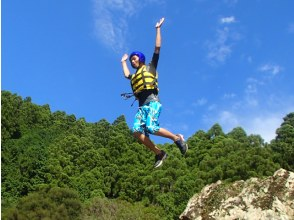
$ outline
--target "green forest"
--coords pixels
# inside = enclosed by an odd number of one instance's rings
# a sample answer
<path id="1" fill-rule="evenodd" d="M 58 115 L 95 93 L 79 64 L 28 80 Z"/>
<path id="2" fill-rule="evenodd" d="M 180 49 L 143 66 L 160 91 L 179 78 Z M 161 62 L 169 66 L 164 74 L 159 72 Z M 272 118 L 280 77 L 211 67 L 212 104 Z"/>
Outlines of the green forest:
<path id="1" fill-rule="evenodd" d="M 251 177 L 264 177 L 272 175 L 277 169 L 283 168 L 294 172 L 294 113 L 292 112 L 284 116 L 282 124 L 276 130 L 276 138 L 269 143 L 265 143 L 260 135 L 247 135 L 243 128 L 237 126 L 228 133 L 224 133 L 221 126 L 217 122 L 207 131 L 199 130 L 187 139 L 189 150 L 184 158 L 173 142 L 159 145 L 170 155 L 159 169 L 153 169 L 154 155 L 134 139 L 123 115 L 117 117 L 113 123 L 103 119 L 95 123 L 89 123 L 83 118 L 77 118 L 73 115 L 68 115 L 63 111 L 51 112 L 49 105 L 38 105 L 33 103 L 30 97 L 23 98 L 8 91 L 2 91 L 1 96 L 1 213 L 2 219 L 20 220 L 27 219 L 58 219 L 62 220 L 83 219 L 89 220 L 100 219 L 104 220 L 115 219 L 177 219 L 185 208 L 189 199 L 206 185 L 221 180 L 228 184 L 237 180 L 245 180 Z"/>

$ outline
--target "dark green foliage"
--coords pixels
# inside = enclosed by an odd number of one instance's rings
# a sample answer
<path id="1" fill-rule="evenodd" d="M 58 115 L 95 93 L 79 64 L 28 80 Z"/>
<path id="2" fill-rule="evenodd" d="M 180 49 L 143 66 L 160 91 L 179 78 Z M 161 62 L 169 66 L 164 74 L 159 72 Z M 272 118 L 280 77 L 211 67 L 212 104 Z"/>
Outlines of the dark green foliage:
<path id="1" fill-rule="evenodd" d="M 23 102 L 21 97 L 17 96 L 16 94 L 12 94 L 6 91 L 2 91 L 1 96 L 1 107 L 2 105 L 1 112 L 1 143 L 3 143 L 7 140 L 10 139 L 19 138 L 21 134 L 20 131 L 20 126 L 18 121 L 19 117 L 20 107 L 22 103 Z"/>
<path id="2" fill-rule="evenodd" d="M 272 147 L 273 151 L 279 154 L 276 159 L 282 166 L 282 167 L 291 171 L 294 171 L 294 119 L 294 113 L 290 113 L 284 118 L 284 122 L 281 124 L 280 128 L 277 129 L 276 132 L 277 135 L 275 140 L 273 140 L 271 144 L 271 149 Z"/>
<path id="3" fill-rule="evenodd" d="M 246 132 L 240 127 L 236 127 L 238 128 L 234 128 L 231 132 L 228 133 L 228 137 L 238 141 L 241 142 L 245 143 L 248 140 Z"/>
<path id="4" fill-rule="evenodd" d="M 161 220 L 166 219 L 163 211 L 160 207 L 154 206 L 145 206 L 140 203 L 133 204 L 122 200 L 112 200 L 96 198 L 86 204 L 86 207 L 82 216 L 82 220 L 94 220 L 98 219 L 103 220 L 113 220 L 130 219 L 151 220 L 149 219 L 156 220 Z"/>
<path id="5" fill-rule="evenodd" d="M 24 220 L 45 219 L 68 220 L 80 219 L 79 217 L 81 214 L 82 204 L 78 197 L 78 194 L 72 190 L 68 189 L 56 188 L 52 188 L 50 189 L 45 189 L 41 191 L 32 193 L 20 199 L 16 207 L 12 208 L 7 211 L 3 217 L 3 219 L 16 220 Z"/>
<path id="6" fill-rule="evenodd" d="M 2 137 L 1 141 L 2 175 L 2 214 L 9 219 L 82 219 L 113 219 L 176 219 L 184 209 L 189 199 L 207 184 L 222 180 L 228 182 L 238 180 L 271 175 L 281 166 L 285 168 L 293 169 L 294 113 L 287 115 L 282 125 L 277 131 L 277 138 L 267 145 L 259 135 L 247 135 L 245 131 L 238 126 L 226 135 L 219 124 L 215 124 L 207 131 L 198 131 L 188 139 L 189 151 L 184 158 L 174 144 L 170 143 L 158 146 L 167 151 L 169 155 L 163 166 L 158 169 L 153 169 L 154 155 L 134 139 L 124 117 L 120 115 L 112 124 L 103 119 L 95 123 L 88 123 L 82 118 L 78 119 L 73 115 L 68 115 L 63 111 L 51 112 L 48 105 L 40 106 L 32 103 L 30 98 L 23 99 L 16 95 L 6 91 L 2 91 Z"/>

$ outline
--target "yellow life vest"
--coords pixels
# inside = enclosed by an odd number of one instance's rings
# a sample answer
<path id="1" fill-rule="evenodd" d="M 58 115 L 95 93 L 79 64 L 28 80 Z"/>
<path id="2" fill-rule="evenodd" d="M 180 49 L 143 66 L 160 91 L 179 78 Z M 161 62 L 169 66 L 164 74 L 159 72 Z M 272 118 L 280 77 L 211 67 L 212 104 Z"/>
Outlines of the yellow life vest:
<path id="1" fill-rule="evenodd" d="M 150 66 L 143 65 L 140 69 L 138 69 L 136 73 L 131 76 L 131 84 L 133 92 L 135 95 L 137 94 L 143 90 L 156 89 L 158 89 L 158 80 L 157 82 L 158 75 L 156 71 L 154 72 L 156 73 L 149 72 L 150 70 Z"/>

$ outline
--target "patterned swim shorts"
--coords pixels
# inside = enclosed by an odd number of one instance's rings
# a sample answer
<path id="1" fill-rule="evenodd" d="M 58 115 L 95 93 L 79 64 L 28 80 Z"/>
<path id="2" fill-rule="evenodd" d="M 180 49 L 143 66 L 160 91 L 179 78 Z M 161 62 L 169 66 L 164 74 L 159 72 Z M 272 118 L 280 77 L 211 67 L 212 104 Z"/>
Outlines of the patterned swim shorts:
<path id="1" fill-rule="evenodd" d="M 138 111 L 135 116 L 134 123 L 132 131 L 135 132 L 139 132 L 146 135 L 147 136 L 149 136 L 149 134 L 153 134 L 159 130 L 160 129 L 158 119 L 160 115 L 161 109 L 161 105 L 159 102 L 155 101 L 151 101 L 151 102 L 147 104 L 140 107 L 139 107 Z"/>

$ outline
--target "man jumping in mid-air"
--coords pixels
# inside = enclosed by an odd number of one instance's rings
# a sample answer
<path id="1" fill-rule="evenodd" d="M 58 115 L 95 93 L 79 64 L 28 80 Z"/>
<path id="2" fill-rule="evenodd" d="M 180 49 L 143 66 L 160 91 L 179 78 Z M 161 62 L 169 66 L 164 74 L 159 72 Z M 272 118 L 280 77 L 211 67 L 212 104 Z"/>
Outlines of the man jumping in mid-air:
<path id="1" fill-rule="evenodd" d="M 139 108 L 136 114 L 132 131 L 135 137 L 141 141 L 145 146 L 155 153 L 155 161 L 154 168 L 161 166 L 163 161 L 167 156 L 166 152 L 158 148 L 149 138 L 149 134 L 160 136 L 171 139 L 178 147 L 183 155 L 187 152 L 188 146 L 185 142 L 183 136 L 179 134 L 174 134 L 167 130 L 159 126 L 158 120 L 161 110 L 161 104 L 159 100 L 158 92 L 157 71 L 156 71 L 159 58 L 159 54 L 161 45 L 161 34 L 160 30 L 165 18 L 161 18 L 159 22 L 156 23 L 156 37 L 155 48 L 151 63 L 147 65 L 145 63 L 145 57 L 143 53 L 136 51 L 130 54 L 130 57 L 126 54 L 123 55 L 121 60 L 124 76 L 131 81 L 131 86 L 134 94 L 139 103 Z M 131 74 L 126 62 L 129 57 L 131 65 L 137 71 L 133 74 Z"/>

